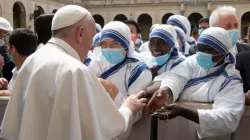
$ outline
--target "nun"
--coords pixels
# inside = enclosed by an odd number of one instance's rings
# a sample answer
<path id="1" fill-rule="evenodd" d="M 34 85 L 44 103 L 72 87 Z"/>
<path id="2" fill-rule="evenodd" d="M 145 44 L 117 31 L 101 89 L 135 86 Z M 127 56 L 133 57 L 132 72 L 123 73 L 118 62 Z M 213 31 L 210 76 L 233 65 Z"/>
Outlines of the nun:
<path id="1" fill-rule="evenodd" d="M 229 36 L 226 30 L 217 27 L 213 27 L 204 31 L 198 40 L 197 54 L 189 57 L 182 63 L 170 71 L 166 72 L 162 78 L 161 87 L 153 96 L 149 102 L 146 109 L 146 114 L 149 114 L 161 107 L 171 98 L 175 101 L 179 100 L 181 101 L 204 102 L 212 103 L 213 104 L 211 109 L 192 109 L 179 104 L 172 104 L 164 108 L 170 113 L 167 118 L 171 119 L 179 116 L 187 119 L 197 124 L 197 133 L 200 138 L 223 136 L 233 133 L 237 128 L 244 111 L 245 98 L 239 72 L 234 67 L 234 57 L 229 51 L 232 47 Z"/>
<path id="2" fill-rule="evenodd" d="M 184 50 L 182 50 L 185 55 L 188 55 L 189 53 L 189 48 L 192 47 L 196 46 L 196 42 L 195 42 L 194 38 L 193 38 L 190 36 L 191 28 L 190 22 L 188 20 L 185 16 L 179 15 L 174 15 L 168 18 L 170 19 L 167 20 L 167 24 L 169 24 L 175 26 L 176 26 L 182 29 L 186 35 L 186 39 L 187 39 L 186 45 Z"/>
<path id="3" fill-rule="evenodd" d="M 129 27 L 125 24 L 121 22 L 117 21 L 113 21 L 105 25 L 101 33 L 100 46 L 101 44 L 101 53 L 97 57 L 93 64 L 88 67 L 95 73 L 97 77 L 101 78 L 115 84 L 119 90 L 118 94 L 114 100 L 115 104 L 119 107 L 124 99 L 125 99 L 130 95 L 134 94 L 138 92 L 150 84 L 152 79 L 152 75 L 149 69 L 145 63 L 139 60 L 139 58 L 135 55 L 133 47 L 133 43 L 131 40 L 131 35 Z"/>
<path id="4" fill-rule="evenodd" d="M 175 47 L 178 46 L 177 41 L 177 36 L 176 32 L 175 27 L 174 27 L 170 25 L 158 25 L 152 30 L 149 36 L 150 40 L 149 41 L 149 47 L 150 53 L 148 55 L 152 57 L 148 60 L 151 62 L 147 62 L 153 74 L 153 77 L 155 77 L 161 74 L 165 72 L 170 70 L 185 60 L 185 56 L 178 52 L 178 49 Z"/>

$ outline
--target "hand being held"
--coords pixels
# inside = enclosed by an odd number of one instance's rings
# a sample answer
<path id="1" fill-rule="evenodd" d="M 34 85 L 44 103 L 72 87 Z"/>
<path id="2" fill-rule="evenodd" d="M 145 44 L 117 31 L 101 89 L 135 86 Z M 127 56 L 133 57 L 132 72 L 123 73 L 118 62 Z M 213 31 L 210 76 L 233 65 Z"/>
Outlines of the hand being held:
<path id="1" fill-rule="evenodd" d="M 162 88 L 161 88 L 157 91 L 156 91 L 150 100 L 146 108 L 145 112 L 147 116 L 149 116 L 155 111 L 159 109 L 168 101 L 169 97 L 169 88 L 165 87 L 164 87 Z"/>
<path id="2" fill-rule="evenodd" d="M 122 103 L 121 107 L 126 107 L 130 109 L 132 111 L 133 115 L 137 114 L 138 112 L 146 106 L 147 99 L 145 98 L 141 98 L 144 97 L 144 93 L 143 92 L 139 92 L 139 93 L 131 95 Z"/>
<path id="3" fill-rule="evenodd" d="M 101 78 L 98 78 L 99 82 L 102 84 L 105 89 L 109 94 L 111 96 L 112 100 L 114 100 L 119 92 L 118 88 L 112 83 L 108 81 Z"/>

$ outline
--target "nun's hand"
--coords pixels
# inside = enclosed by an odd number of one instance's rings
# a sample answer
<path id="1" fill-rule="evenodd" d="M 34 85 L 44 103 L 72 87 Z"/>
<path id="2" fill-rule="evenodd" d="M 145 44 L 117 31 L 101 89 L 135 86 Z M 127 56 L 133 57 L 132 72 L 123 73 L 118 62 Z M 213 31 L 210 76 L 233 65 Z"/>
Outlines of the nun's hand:
<path id="1" fill-rule="evenodd" d="M 168 100 L 170 96 L 171 94 L 172 96 L 172 94 L 171 90 L 167 87 L 162 87 L 164 88 L 161 88 L 157 91 L 156 91 L 150 100 L 146 108 L 145 112 L 147 116 L 149 116 L 155 111 L 161 108 Z"/>
<path id="2" fill-rule="evenodd" d="M 117 86 L 112 83 L 108 81 L 101 78 L 98 78 L 99 82 L 102 84 L 105 89 L 110 95 L 112 99 L 113 100 L 114 100 L 119 92 L 118 88 L 116 87 Z"/>
<path id="3" fill-rule="evenodd" d="M 172 119 L 178 116 L 182 116 L 181 115 L 185 108 L 180 105 L 176 103 L 173 104 L 172 104 L 162 107 L 161 110 L 163 112 L 168 112 L 166 113 L 167 115 L 165 118 L 170 119 Z M 163 118 L 159 118 L 162 120 Z"/>
<path id="4" fill-rule="evenodd" d="M 0 78 L 0 90 L 6 90 L 8 85 L 8 81 L 4 78 Z"/>

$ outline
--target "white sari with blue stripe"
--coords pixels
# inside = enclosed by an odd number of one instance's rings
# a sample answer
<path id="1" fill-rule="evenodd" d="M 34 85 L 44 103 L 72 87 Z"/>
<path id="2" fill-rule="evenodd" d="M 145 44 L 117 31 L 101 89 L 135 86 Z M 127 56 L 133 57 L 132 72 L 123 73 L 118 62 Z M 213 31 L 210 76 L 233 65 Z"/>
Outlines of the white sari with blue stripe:
<path id="1" fill-rule="evenodd" d="M 176 67 L 162 75 L 162 79 L 161 87 L 167 86 L 172 90 L 173 94 L 174 101 L 179 100 L 191 101 L 198 102 L 208 102 L 213 103 L 213 108 L 210 110 L 198 109 L 199 118 L 200 124 L 197 130 L 200 137 L 212 137 L 229 134 L 234 131 L 235 131 L 238 126 L 239 122 L 244 111 L 244 102 L 245 98 L 243 90 L 243 86 L 241 81 L 239 72 L 235 69 L 233 64 L 223 64 L 222 66 L 213 68 L 208 70 L 201 68 L 198 64 L 196 59 L 196 55 L 189 57 L 182 63 Z"/>
<path id="2" fill-rule="evenodd" d="M 118 108 L 119 108 L 123 100 L 127 98 L 130 95 L 138 93 L 140 91 L 146 87 L 151 83 L 152 79 L 152 75 L 146 64 L 134 58 L 129 58 L 123 63 L 117 67 L 116 66 L 118 65 L 113 65 L 106 61 L 106 59 L 100 54 L 97 58 L 95 62 L 92 63 L 89 67 L 96 75 L 98 77 L 105 79 L 110 82 L 116 85 L 119 90 L 119 94 L 117 96 L 114 101 Z"/>

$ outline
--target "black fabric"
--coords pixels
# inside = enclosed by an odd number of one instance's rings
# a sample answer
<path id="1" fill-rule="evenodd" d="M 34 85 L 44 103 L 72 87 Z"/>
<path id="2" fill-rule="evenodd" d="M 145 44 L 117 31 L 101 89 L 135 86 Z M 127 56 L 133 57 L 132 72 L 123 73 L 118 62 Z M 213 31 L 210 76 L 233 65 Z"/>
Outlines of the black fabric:
<path id="1" fill-rule="evenodd" d="M 6 80 L 10 81 L 12 77 L 12 71 L 15 67 L 15 65 L 11 60 L 10 62 L 4 65 L 2 72 L 3 76 Z"/>
<path id="2" fill-rule="evenodd" d="M 250 51 L 250 45 L 249 44 L 241 43 L 237 42 L 236 44 L 238 52 Z"/>
<path id="3" fill-rule="evenodd" d="M 239 70 L 242 78 L 244 91 L 246 93 L 249 89 L 250 91 L 250 51 L 244 51 L 246 52 L 241 52 L 236 55 L 236 69 Z"/>

